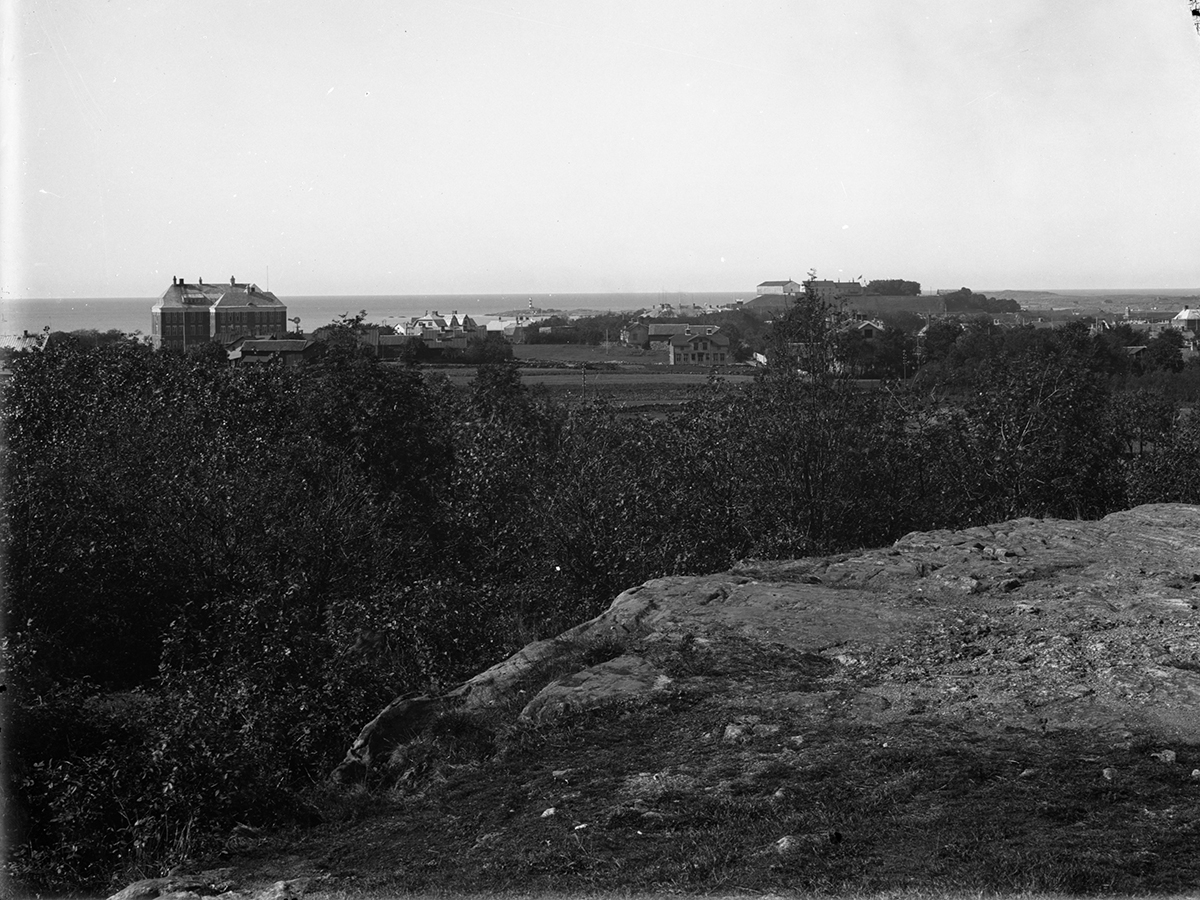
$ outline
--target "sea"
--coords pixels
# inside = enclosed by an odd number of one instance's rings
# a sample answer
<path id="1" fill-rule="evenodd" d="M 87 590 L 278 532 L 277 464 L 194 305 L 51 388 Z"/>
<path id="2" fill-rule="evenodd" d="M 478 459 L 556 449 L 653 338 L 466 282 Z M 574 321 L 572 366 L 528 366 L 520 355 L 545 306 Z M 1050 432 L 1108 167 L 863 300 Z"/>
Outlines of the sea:
<path id="1" fill-rule="evenodd" d="M 556 312 L 575 315 L 605 312 L 633 312 L 666 304 L 674 307 L 717 306 L 755 297 L 754 292 L 672 292 L 645 293 L 465 294 L 291 296 L 276 294 L 286 306 L 288 319 L 300 318 L 299 329 L 308 332 L 337 320 L 342 315 L 353 316 L 365 310 L 367 322 L 398 326 L 430 311 L 465 314 L 484 320 L 490 316 L 509 315 L 532 308 L 543 314 Z M 131 334 L 149 334 L 151 309 L 158 297 L 116 298 L 0 299 L 0 345 L 18 346 L 23 333 L 39 334 L 44 330 L 68 332 L 80 330 L 119 331 Z"/>

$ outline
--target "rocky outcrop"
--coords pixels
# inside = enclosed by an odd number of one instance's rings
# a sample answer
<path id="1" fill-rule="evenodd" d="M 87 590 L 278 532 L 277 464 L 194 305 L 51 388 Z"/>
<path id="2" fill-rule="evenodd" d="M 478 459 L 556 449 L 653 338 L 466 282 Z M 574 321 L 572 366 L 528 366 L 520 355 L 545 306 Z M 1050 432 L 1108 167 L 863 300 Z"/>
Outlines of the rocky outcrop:
<path id="1" fill-rule="evenodd" d="M 362 731 L 334 776 L 356 781 L 446 711 L 481 712 L 541 724 L 563 713 L 664 691 L 745 689 L 744 713 L 787 707 L 813 717 L 873 722 L 934 720 L 977 731 L 1088 729 L 1123 739 L 1138 734 L 1196 742 L 1200 731 L 1200 507 L 1153 504 L 1091 522 L 1020 519 L 980 528 L 908 534 L 888 549 L 784 562 L 747 562 L 719 575 L 661 578 L 623 592 L 605 613 L 551 640 L 538 642 L 438 698 L 405 698 L 392 704 Z M 783 660 L 792 676 L 786 679 L 763 677 Z"/>
<path id="2" fill-rule="evenodd" d="M 213 900 L 300 900 L 307 890 L 312 878 L 295 878 L 258 886 L 238 883 L 231 867 L 203 872 L 195 875 L 174 875 L 137 881 L 111 896 L 108 900 L 199 900 L 204 897 Z"/>

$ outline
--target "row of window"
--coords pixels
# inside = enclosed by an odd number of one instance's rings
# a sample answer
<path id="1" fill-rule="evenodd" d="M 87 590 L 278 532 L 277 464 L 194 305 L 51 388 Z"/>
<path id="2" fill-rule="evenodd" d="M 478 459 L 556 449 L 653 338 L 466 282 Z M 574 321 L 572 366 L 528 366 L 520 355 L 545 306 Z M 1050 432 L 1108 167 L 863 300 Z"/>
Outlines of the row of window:
<path id="1" fill-rule="evenodd" d="M 269 325 L 281 328 L 286 328 L 285 318 L 286 314 L 282 312 L 237 312 L 233 313 L 217 313 L 217 327 L 223 329 L 238 325 Z M 163 334 L 180 333 L 185 322 L 190 331 L 207 327 L 210 320 L 209 314 L 188 315 L 164 313 L 162 317 Z M 159 317 L 152 317 L 152 333 L 159 334 Z"/>
<path id="2" fill-rule="evenodd" d="M 282 323 L 286 317 L 286 311 L 236 311 L 232 312 L 218 311 L 216 317 L 218 322 L 233 322 L 268 323 L 273 321 Z M 210 320 L 210 312 L 188 313 L 164 311 L 162 317 L 164 321 L 181 321 L 185 319 L 190 322 L 202 322 Z"/>

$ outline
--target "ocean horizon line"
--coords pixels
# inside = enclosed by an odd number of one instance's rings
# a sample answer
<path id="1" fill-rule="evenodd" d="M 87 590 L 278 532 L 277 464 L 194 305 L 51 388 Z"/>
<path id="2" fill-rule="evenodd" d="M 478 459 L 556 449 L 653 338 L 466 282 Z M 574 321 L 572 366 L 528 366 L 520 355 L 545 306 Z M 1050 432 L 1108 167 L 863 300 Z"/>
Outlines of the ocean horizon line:
<path id="1" fill-rule="evenodd" d="M 480 293 L 473 292 L 453 293 L 319 293 L 301 294 L 297 293 L 275 294 L 282 299 L 334 299 L 338 298 L 391 299 L 418 298 L 464 298 L 497 299 L 552 297 L 625 297 L 668 298 L 700 296 L 722 297 L 726 296 L 757 295 L 754 290 L 731 291 L 715 291 L 663 290 L 659 291 L 634 291 L 514 292 Z M 114 301 L 144 301 L 153 304 L 161 295 L 148 295 L 60 296 L 0 298 L 0 303 L 68 303 Z"/>
<path id="2" fill-rule="evenodd" d="M 666 298 L 681 297 L 757 295 L 755 290 L 715 290 L 662 289 L 638 291 L 539 291 L 375 293 L 296 293 L 276 294 L 283 299 L 347 299 L 462 298 L 497 299 L 550 297 L 627 297 Z M 975 293 L 1058 293 L 1080 295 L 1107 295 L 1111 294 L 1187 296 L 1200 295 L 1200 287 L 1115 287 L 1093 288 L 1063 287 L 1035 287 L 971 288 Z M 7 297 L 0 298 L 0 303 L 69 303 L 115 301 L 146 301 L 153 304 L 161 295 L 149 295 L 43 296 Z M 936 290 L 927 288 L 922 293 L 934 294 Z"/>

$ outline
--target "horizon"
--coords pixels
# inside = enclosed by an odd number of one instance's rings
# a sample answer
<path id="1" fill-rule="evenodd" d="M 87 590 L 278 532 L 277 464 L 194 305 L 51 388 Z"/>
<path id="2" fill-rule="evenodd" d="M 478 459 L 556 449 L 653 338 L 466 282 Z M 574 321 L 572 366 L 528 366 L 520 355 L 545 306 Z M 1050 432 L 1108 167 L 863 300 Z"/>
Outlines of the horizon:
<path id="1" fill-rule="evenodd" d="M 647 291 L 503 291 L 498 292 L 330 293 L 306 294 L 268 290 L 272 294 L 296 299 L 369 298 L 391 299 L 398 298 L 460 298 L 475 297 L 481 300 L 493 298 L 546 297 L 588 297 L 607 296 L 660 297 L 749 294 L 749 291 L 721 290 L 664 289 Z M 1126 295 L 1200 296 L 1200 287 L 1078 288 L 969 288 L 977 294 L 1028 293 L 1040 294 L 1053 293 L 1100 296 L 1109 294 Z M 113 300 L 157 300 L 161 295 L 126 295 L 33 296 L 16 298 L 0 298 L 0 302 L 26 303 L 47 302 L 79 302 Z M 922 286 L 922 295 L 932 295 L 938 290 L 958 290 L 959 288 L 928 289 Z"/>
<path id="2" fill-rule="evenodd" d="M 758 281 L 816 271 L 823 280 L 906 277 L 930 286 L 1070 284 L 1057 290 L 1186 290 L 1099 288 L 1111 284 L 1200 284 L 1193 236 L 1200 232 L 1200 114 L 1200 45 L 1184 0 L 1111 0 L 1105 4 L 967 3 L 955 0 L 845 4 L 749 2 L 732 8 L 715 0 L 616 1 L 599 7 L 532 0 L 395 4 L 374 0 L 335 10 L 319 0 L 243 4 L 232 0 L 164 7 L 150 0 L 100 6 L 19 0 L 1 5 L 0 184 L 0 298 L 150 297 L 196 261 L 291 296 L 387 296 L 403 280 L 405 295 L 658 293 L 697 283 L 694 293 L 749 293 Z"/>

